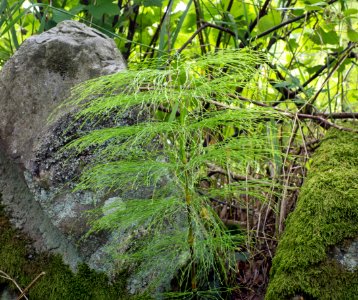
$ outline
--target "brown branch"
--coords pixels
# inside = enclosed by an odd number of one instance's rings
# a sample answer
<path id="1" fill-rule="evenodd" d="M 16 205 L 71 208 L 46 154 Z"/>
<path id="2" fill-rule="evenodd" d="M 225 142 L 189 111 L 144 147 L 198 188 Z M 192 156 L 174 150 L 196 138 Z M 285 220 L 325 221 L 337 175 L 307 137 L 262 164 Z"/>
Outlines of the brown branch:
<path id="1" fill-rule="evenodd" d="M 310 150 L 314 150 L 320 146 L 321 140 L 319 139 L 315 139 L 315 140 L 308 142 L 304 142 L 304 144 L 297 147 L 291 149 L 291 152 L 292 150 L 295 156 L 300 155 L 300 154 L 304 148 L 305 149 L 309 148 Z M 290 150 L 289 147 L 288 150 Z"/>
<path id="2" fill-rule="evenodd" d="M 225 170 L 219 166 L 216 165 L 212 163 L 207 163 L 205 164 L 209 167 L 209 171 L 212 173 L 218 173 L 224 175 L 229 176 L 233 179 L 237 181 L 255 180 L 256 179 L 250 176 L 242 175 L 233 172 Z"/>
<path id="3" fill-rule="evenodd" d="M 12 278 L 6 273 L 0 270 L 0 277 L 8 280 L 14 283 L 14 284 L 18 289 L 21 292 L 19 293 L 23 293 L 23 291 L 19 285 L 16 281 L 16 280 Z M 24 295 L 24 298 L 28 300 L 29 299 L 25 296 L 27 295 Z"/>
<path id="4" fill-rule="evenodd" d="M 246 40 L 249 36 L 249 33 L 251 33 L 253 29 L 254 29 L 258 22 L 260 18 L 261 18 L 267 14 L 267 9 L 271 1 L 272 0 L 266 0 L 259 12 L 258 16 L 252 21 L 248 28 L 248 32 L 245 34 L 245 38 Z"/>
<path id="5" fill-rule="evenodd" d="M 259 106 L 264 107 L 270 108 L 282 115 L 289 118 L 294 119 L 298 118 L 299 119 L 310 119 L 316 122 L 321 126 L 326 129 L 332 127 L 342 131 L 346 131 L 351 132 L 358 133 L 358 130 L 350 128 L 343 127 L 329 121 L 324 117 L 320 114 L 314 114 L 294 113 L 288 112 L 278 108 L 267 105 L 258 101 L 252 100 L 240 96 L 230 95 L 237 99 L 252 103 Z M 224 109 L 241 110 L 243 109 L 240 107 L 232 106 L 213 100 L 206 100 L 206 101 Z M 348 117 L 351 118 L 353 117 Z"/>
<path id="6" fill-rule="evenodd" d="M 204 23 L 201 27 L 197 29 L 187 41 L 177 50 L 177 54 L 180 54 L 193 40 L 201 31 L 208 27 L 211 27 L 220 30 L 224 31 L 231 34 L 231 35 L 235 36 L 235 33 L 229 29 L 221 26 L 209 23 Z"/>
<path id="7" fill-rule="evenodd" d="M 25 293 L 35 284 L 38 279 L 46 274 L 45 272 L 41 272 L 40 274 L 36 276 L 36 278 L 32 280 L 30 284 L 24 289 L 20 295 L 16 300 L 19 300 L 23 298 L 24 296 L 26 299 Z"/>
<path id="8" fill-rule="evenodd" d="M 216 49 L 218 49 L 220 45 L 223 33 L 223 31 L 220 31 L 218 35 L 218 37 L 216 43 Z M 234 0 L 230 0 L 230 1 L 226 10 L 228 12 L 230 12 L 233 4 Z"/>
<path id="9" fill-rule="evenodd" d="M 334 119 L 358 119 L 358 112 L 348 112 L 330 113 L 316 112 L 311 115 L 308 116 L 312 116 L 325 118 Z M 280 109 L 259 101 L 249 99 L 244 97 L 240 95 L 234 95 L 230 94 L 229 96 L 232 98 L 238 99 L 243 101 L 252 103 L 258 106 L 270 108 L 274 109 L 276 111 L 283 112 L 287 112 L 281 109 Z M 302 116 L 307 116 L 307 114 L 304 114 L 300 113 L 297 115 Z"/>
<path id="10" fill-rule="evenodd" d="M 310 11 L 300 16 L 290 19 L 279 24 L 257 35 L 251 38 L 254 39 L 258 39 L 271 33 L 289 24 L 293 23 L 302 19 L 310 17 L 316 11 Z M 331 0 L 326 4 L 329 5 L 330 5 L 338 1 L 339 0 Z M 241 44 L 243 45 L 240 44 L 240 48 L 244 47 L 245 45 Z"/>
<path id="11" fill-rule="evenodd" d="M 309 84 L 315 79 L 330 65 L 336 60 L 336 57 L 329 59 L 328 62 L 315 72 L 309 79 L 305 81 L 302 85 L 303 88 L 307 86 Z"/>
<path id="12" fill-rule="evenodd" d="M 225 27 L 220 26 L 215 24 L 209 23 L 204 23 L 207 24 L 207 27 L 211 27 L 230 34 L 233 36 L 236 36 L 236 34 L 231 30 Z"/>
<path id="13" fill-rule="evenodd" d="M 273 87 L 282 94 L 281 98 L 277 101 L 272 104 L 272 106 L 276 106 L 285 100 L 294 99 L 299 93 L 304 92 L 304 88 L 308 85 L 322 73 L 332 63 L 341 55 L 346 58 L 350 57 L 351 54 L 354 47 L 352 49 L 352 43 L 349 43 L 345 49 L 339 53 L 329 54 L 335 57 L 330 58 L 327 63 L 318 70 L 308 79 L 299 87 L 295 90 L 290 89 L 286 87 Z M 280 80 L 285 81 L 285 77 L 278 71 L 277 66 L 270 63 L 266 64 L 275 72 L 277 76 Z M 275 81 L 269 80 L 270 84 L 274 85 Z M 343 60 L 341 63 L 344 63 L 344 58 Z M 338 59 L 337 64 L 340 63 Z"/>
<path id="14" fill-rule="evenodd" d="M 308 104 L 313 104 L 323 89 L 324 86 L 339 67 L 340 67 L 347 57 L 349 57 L 350 53 L 357 45 L 357 43 L 349 43 L 348 47 L 345 50 L 345 52 L 337 62 L 335 65 L 328 74 L 324 81 L 321 85 L 317 92 L 314 95 L 307 103 Z"/>
<path id="15" fill-rule="evenodd" d="M 311 12 L 304 14 L 295 18 L 290 19 L 279 24 L 257 35 L 251 38 L 257 40 L 258 39 L 271 33 L 287 25 L 295 22 L 301 19 L 308 17 L 313 13 Z M 241 47 L 245 46 L 240 44 Z"/>
<path id="16" fill-rule="evenodd" d="M 342 112 L 340 113 L 314 113 L 314 115 L 320 116 L 325 118 L 340 119 L 358 119 L 358 113 L 356 112 Z"/>
<path id="17" fill-rule="evenodd" d="M 199 0 L 192 0 L 194 1 L 195 13 L 196 17 L 196 21 L 197 29 L 201 28 L 202 27 L 201 14 L 200 5 L 198 1 Z M 198 33 L 199 37 L 199 41 L 202 54 L 203 56 L 206 52 L 204 38 L 203 34 L 201 29 Z"/>
<path id="18" fill-rule="evenodd" d="M 137 25 L 137 19 L 139 12 L 139 5 L 135 4 L 132 8 L 133 10 L 134 16 L 130 16 L 129 19 L 129 23 L 127 37 L 127 41 L 129 41 L 125 43 L 125 47 L 126 51 L 122 54 L 126 61 L 130 55 L 132 43 L 135 34 L 135 30 Z"/>
<path id="19" fill-rule="evenodd" d="M 177 54 L 180 54 L 193 40 L 196 36 L 197 35 L 203 30 L 207 27 L 208 27 L 208 23 L 206 23 L 204 24 L 194 32 L 190 38 L 177 50 Z"/>

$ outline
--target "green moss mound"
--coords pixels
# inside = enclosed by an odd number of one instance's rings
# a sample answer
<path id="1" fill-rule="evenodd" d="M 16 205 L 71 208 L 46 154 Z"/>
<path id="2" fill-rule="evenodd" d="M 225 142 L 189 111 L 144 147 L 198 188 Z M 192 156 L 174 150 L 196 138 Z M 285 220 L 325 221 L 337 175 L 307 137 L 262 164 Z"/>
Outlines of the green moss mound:
<path id="1" fill-rule="evenodd" d="M 330 257 L 329 252 L 330 247 L 338 244 L 349 238 L 356 238 L 358 234 L 358 137 L 356 133 L 343 132 L 336 130 L 329 130 L 321 146 L 314 155 L 312 159 L 313 162 L 301 191 L 296 209 L 288 218 L 286 229 L 279 243 L 271 271 L 271 279 L 265 300 L 291 299 L 294 295 L 301 295 L 305 299 L 345 300 L 358 299 L 358 270 L 350 271 L 345 269 L 337 262 Z"/>
<path id="2" fill-rule="evenodd" d="M 84 264 L 79 266 L 78 271 L 74 273 L 64 264 L 59 256 L 49 255 L 37 255 L 30 247 L 30 241 L 16 230 L 12 228 L 1 207 L 0 208 L 0 269 L 16 280 L 19 285 L 23 288 L 27 287 L 34 278 L 43 271 L 46 272 L 30 289 L 28 294 L 30 300 L 84 300 L 86 299 L 97 300 L 129 299 L 124 292 L 125 280 L 118 279 L 115 283 L 109 283 L 107 276 L 101 273 L 97 273 Z M 7 284 L 17 292 L 18 291 L 13 284 L 9 281 L 0 277 L 0 284 Z"/>

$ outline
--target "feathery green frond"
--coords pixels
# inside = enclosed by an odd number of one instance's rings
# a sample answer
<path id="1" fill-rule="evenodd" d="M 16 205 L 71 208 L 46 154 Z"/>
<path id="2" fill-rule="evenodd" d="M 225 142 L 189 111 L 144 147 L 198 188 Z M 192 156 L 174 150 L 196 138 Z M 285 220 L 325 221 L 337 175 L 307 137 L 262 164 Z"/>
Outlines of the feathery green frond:
<path id="1" fill-rule="evenodd" d="M 248 167 L 257 168 L 275 155 L 280 156 L 278 149 L 272 146 L 265 133 L 267 121 L 281 118 L 276 111 L 260 108 L 253 108 L 241 102 L 242 109 L 230 109 L 238 87 L 244 87 L 257 70 L 255 66 L 263 60 L 261 55 L 255 52 L 232 50 L 208 55 L 194 59 L 179 56 L 167 59 L 162 69 L 153 69 L 157 64 L 150 65 L 148 69 L 132 69 L 86 82 L 76 87 L 66 105 L 77 108 L 76 119 L 90 121 L 101 125 L 101 129 L 89 131 L 65 147 L 79 154 L 89 150 L 93 157 L 92 163 L 83 170 L 77 189 L 90 189 L 116 195 L 105 202 L 100 213 L 101 217 L 93 223 L 92 231 L 111 231 L 113 241 L 111 251 L 119 266 L 137 269 L 137 276 L 150 277 L 145 289 L 151 293 L 162 292 L 168 289 L 171 279 L 176 278 L 184 293 L 189 289 L 192 297 L 200 297 L 201 291 L 212 288 L 216 294 L 222 289 L 230 290 L 231 274 L 235 274 L 236 264 L 235 254 L 243 240 L 242 236 L 230 232 L 220 219 L 213 207 L 211 199 L 239 201 L 242 193 L 265 201 L 264 193 L 271 193 L 276 189 L 273 184 L 247 177 L 243 182 L 214 183 L 210 188 L 201 187 L 201 181 L 208 177 L 209 165 L 214 164 L 226 172 L 239 172 L 245 178 Z M 136 115 L 133 125 L 103 126 L 108 119 L 124 120 L 130 111 Z M 217 287 L 213 287 L 208 278 L 215 278 Z"/>

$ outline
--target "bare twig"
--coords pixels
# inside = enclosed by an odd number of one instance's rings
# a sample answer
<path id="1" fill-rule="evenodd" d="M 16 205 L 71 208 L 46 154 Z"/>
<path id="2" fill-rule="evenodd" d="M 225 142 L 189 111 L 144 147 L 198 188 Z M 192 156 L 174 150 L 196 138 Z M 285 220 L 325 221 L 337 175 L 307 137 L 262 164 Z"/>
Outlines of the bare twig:
<path id="1" fill-rule="evenodd" d="M 304 88 L 310 84 L 313 80 L 320 76 L 322 72 L 326 69 L 341 55 L 343 55 L 336 64 L 337 68 L 344 62 L 345 58 L 348 58 L 353 53 L 352 51 L 354 47 L 352 48 L 353 43 L 349 43 L 347 47 L 343 50 L 341 52 L 330 54 L 331 58 L 328 57 L 328 62 L 324 65 L 318 70 L 300 86 L 296 90 L 290 89 L 286 87 L 275 87 L 274 85 L 276 82 L 272 80 L 269 81 L 275 88 L 277 90 L 282 94 L 281 98 L 279 100 L 272 104 L 272 106 L 276 106 L 283 101 L 295 98 L 299 93 L 304 92 Z M 285 77 L 279 72 L 276 66 L 270 63 L 266 64 L 275 72 L 277 76 L 280 80 L 285 81 Z M 343 57 L 343 59 L 339 64 L 339 62 Z M 322 88 L 321 90 L 318 92 L 321 92 Z"/>
<path id="2" fill-rule="evenodd" d="M 233 31 L 228 28 L 220 26 L 215 24 L 209 23 L 204 23 L 207 24 L 207 27 L 211 27 L 230 34 L 233 36 L 237 36 L 236 35 Z"/>
<path id="3" fill-rule="evenodd" d="M 194 2 L 196 21 L 197 29 L 201 28 L 202 26 L 201 15 L 202 15 L 199 2 L 197 1 L 199 0 L 194 0 Z M 202 54 L 203 56 L 206 52 L 204 38 L 203 34 L 201 29 L 198 33 L 199 37 L 199 41 Z"/>
<path id="4" fill-rule="evenodd" d="M 289 24 L 296 22 L 296 21 L 310 17 L 314 12 L 315 11 L 310 11 L 300 16 L 290 19 L 279 24 L 257 35 L 252 38 L 253 39 L 258 39 L 271 33 Z M 333 4 L 339 0 L 332 0 L 327 3 L 327 5 Z M 245 45 L 241 45 L 240 43 L 240 47 L 242 47 Z"/>
<path id="5" fill-rule="evenodd" d="M 212 163 L 207 163 L 205 164 L 209 167 L 209 171 L 213 173 L 217 173 L 222 174 L 228 176 L 230 175 L 231 178 L 238 181 L 254 180 L 256 179 L 246 175 L 242 175 L 229 171 L 229 172 L 226 170 Z"/>
<path id="6" fill-rule="evenodd" d="M 0 277 L 1 277 L 10 281 L 14 283 L 14 284 L 20 292 L 21 294 L 18 296 L 16 300 L 20 300 L 23 298 L 25 298 L 27 300 L 29 299 L 26 297 L 26 293 L 38 280 L 40 278 L 46 274 L 45 272 L 41 272 L 40 274 L 36 276 L 26 288 L 22 290 L 18 283 L 17 283 L 15 279 L 11 278 L 8 274 L 3 271 L 0 270 Z"/>
<path id="7" fill-rule="evenodd" d="M 248 28 L 248 32 L 245 35 L 246 40 L 249 36 L 249 33 L 251 33 L 253 29 L 254 29 L 258 22 L 260 18 L 261 18 L 267 14 L 267 9 L 271 1 L 272 0 L 266 0 L 262 7 L 261 8 L 258 15 L 257 16 L 250 24 Z"/>
<path id="8" fill-rule="evenodd" d="M 357 45 L 357 43 L 350 43 L 350 44 L 343 55 L 340 58 L 332 69 L 328 74 L 324 81 L 321 85 L 320 87 L 314 95 L 306 104 L 313 104 L 323 89 L 323 88 L 328 81 L 335 72 L 342 64 L 345 60 L 350 54 L 350 53 Z"/>
<path id="9" fill-rule="evenodd" d="M 20 295 L 17 299 L 18 300 L 22 299 L 24 297 L 26 298 L 25 294 L 38 280 L 40 278 L 46 274 L 45 272 L 42 272 L 36 276 L 35 279 L 33 279 L 31 283 L 22 291 Z"/>
<path id="10" fill-rule="evenodd" d="M 0 270 L 0 277 L 1 277 L 10 281 L 13 282 L 16 287 L 17 287 L 21 294 L 23 294 L 23 291 L 17 282 L 6 273 Z M 28 299 L 24 294 L 24 298 L 28 300 Z"/>
<path id="11" fill-rule="evenodd" d="M 216 49 L 218 49 L 220 45 L 223 33 L 223 31 L 220 31 L 218 35 L 218 37 L 216 43 Z M 232 0 L 230 0 L 230 1 L 227 7 L 226 11 L 229 12 L 230 12 L 231 9 L 234 1 Z"/>
<path id="12" fill-rule="evenodd" d="M 208 27 L 211 27 L 228 33 L 234 36 L 235 36 L 235 33 L 229 29 L 215 24 L 207 23 L 208 22 L 204 23 L 192 34 L 192 36 L 177 50 L 177 54 L 180 54 L 194 39 L 201 31 Z"/>
<path id="13" fill-rule="evenodd" d="M 127 36 L 127 42 L 125 43 L 125 47 L 126 51 L 123 54 L 124 58 L 127 60 L 131 52 L 131 48 L 133 39 L 136 31 L 137 22 L 136 22 L 139 12 L 139 5 L 135 4 L 132 7 L 134 15 L 129 17 L 129 26 Z"/>
<path id="14" fill-rule="evenodd" d="M 317 114 L 292 113 L 291 112 L 285 111 L 281 109 L 267 105 L 258 101 L 252 100 L 239 96 L 232 95 L 234 98 L 249 102 L 262 107 L 266 107 L 270 108 L 284 116 L 293 119 L 297 118 L 302 119 L 310 119 L 318 123 L 326 129 L 332 127 L 342 131 L 345 131 L 358 133 L 358 130 L 350 128 L 343 127 L 329 121 L 321 115 L 323 113 Z M 243 109 L 239 107 L 232 106 L 213 100 L 204 100 L 224 109 L 241 110 Z M 330 117 L 329 115 L 328 113 L 328 117 Z"/>
<path id="15" fill-rule="evenodd" d="M 358 119 L 358 112 L 342 112 L 338 113 L 315 113 L 315 115 L 320 116 L 325 118 L 340 119 Z"/>

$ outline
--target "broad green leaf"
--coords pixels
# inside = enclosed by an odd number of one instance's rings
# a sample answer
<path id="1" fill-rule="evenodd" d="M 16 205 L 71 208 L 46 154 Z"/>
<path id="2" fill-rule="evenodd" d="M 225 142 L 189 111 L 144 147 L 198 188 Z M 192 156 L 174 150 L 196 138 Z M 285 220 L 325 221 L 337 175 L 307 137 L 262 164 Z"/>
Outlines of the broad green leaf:
<path id="1" fill-rule="evenodd" d="M 274 84 L 274 87 L 278 87 L 276 88 L 283 87 L 292 88 L 299 87 L 300 85 L 300 80 L 296 77 L 292 77 L 287 81 L 285 81 Z"/>
<path id="2" fill-rule="evenodd" d="M 354 42 L 358 42 L 358 32 L 352 29 L 348 29 L 347 34 L 350 41 Z"/>
<path id="3" fill-rule="evenodd" d="M 287 44 L 288 44 L 287 49 L 290 51 L 295 51 L 299 46 L 299 44 L 298 44 L 296 39 L 290 39 Z"/>
<path id="4" fill-rule="evenodd" d="M 323 28 L 318 28 L 315 33 L 315 34 L 310 37 L 313 42 L 319 45 L 329 44 L 330 45 L 334 45 L 339 44 L 339 38 L 337 32 L 332 30 L 332 31 L 327 32 L 322 29 Z"/>
<path id="5" fill-rule="evenodd" d="M 258 25 L 259 33 L 266 31 L 271 28 L 281 23 L 281 14 L 277 11 L 274 10 L 270 12 L 270 13 L 259 20 Z"/>
<path id="6" fill-rule="evenodd" d="M 0 5 L 0 14 L 2 14 L 3 13 L 7 6 L 7 0 L 2 0 L 1 4 Z"/>
<path id="7" fill-rule="evenodd" d="M 319 2 L 314 2 L 305 6 L 305 10 L 307 11 L 311 11 L 322 10 L 327 6 L 327 3 L 326 2 L 318 1 Z"/>
<path id="8" fill-rule="evenodd" d="M 305 12 L 306 11 L 302 8 L 298 8 L 300 9 L 296 9 L 292 10 L 292 14 L 295 16 L 300 16 L 304 14 Z"/>
<path id="9" fill-rule="evenodd" d="M 79 13 L 83 11 L 87 11 L 88 10 L 88 6 L 84 5 L 78 5 L 76 6 L 70 9 L 72 10 L 68 11 L 72 14 L 74 14 L 74 15 Z"/>
<path id="10" fill-rule="evenodd" d="M 324 66 L 321 65 L 317 65 L 313 67 L 307 67 L 306 69 L 309 74 L 313 74 L 317 72 L 317 71 Z"/>
<path id="11" fill-rule="evenodd" d="M 321 3 L 328 4 L 326 3 L 321 0 L 306 0 L 302 2 L 304 2 L 304 3 L 309 5 L 312 4 L 319 5 Z"/>
<path id="12" fill-rule="evenodd" d="M 96 4 L 94 5 L 90 5 L 88 6 L 88 10 L 92 15 L 94 18 L 98 18 L 98 19 L 102 18 L 103 15 L 113 16 L 119 13 L 119 7 L 114 3 L 110 1 L 104 0 L 98 0 Z"/>
<path id="13" fill-rule="evenodd" d="M 235 20 L 232 14 L 225 12 L 225 18 L 228 20 L 227 25 L 235 34 L 235 38 L 234 40 L 235 46 L 236 48 L 237 39 L 239 36 L 238 28 L 235 22 Z"/>
<path id="14" fill-rule="evenodd" d="M 335 44 L 339 44 L 339 37 L 337 33 L 337 32 L 332 30 L 332 31 L 327 32 L 324 36 L 324 42 L 328 44 L 335 45 Z"/>
<path id="15" fill-rule="evenodd" d="M 189 1 L 184 11 L 181 16 L 174 32 L 171 37 L 171 48 L 173 49 L 178 36 L 181 30 L 185 19 L 193 1 L 194 0 L 189 0 Z"/>
<path id="16" fill-rule="evenodd" d="M 146 7 L 150 7 L 154 6 L 157 7 L 161 7 L 163 4 L 163 0 L 143 0 L 143 6 Z"/>
<path id="17" fill-rule="evenodd" d="M 343 70 L 345 70 L 347 66 L 351 65 L 352 62 L 351 59 L 347 58 L 349 59 L 345 59 L 343 63 L 341 64 L 337 70 L 337 72 L 341 72 L 341 73 L 345 71 Z"/>
<path id="18" fill-rule="evenodd" d="M 57 10 L 53 10 L 52 15 L 52 19 L 54 22 L 59 23 L 65 20 L 70 20 L 72 17 L 72 15 L 65 11 Z"/>
<path id="19" fill-rule="evenodd" d="M 358 14 L 358 9 L 350 8 L 352 9 L 348 9 L 344 11 L 344 15 L 346 16 L 350 16 L 353 15 Z"/>

